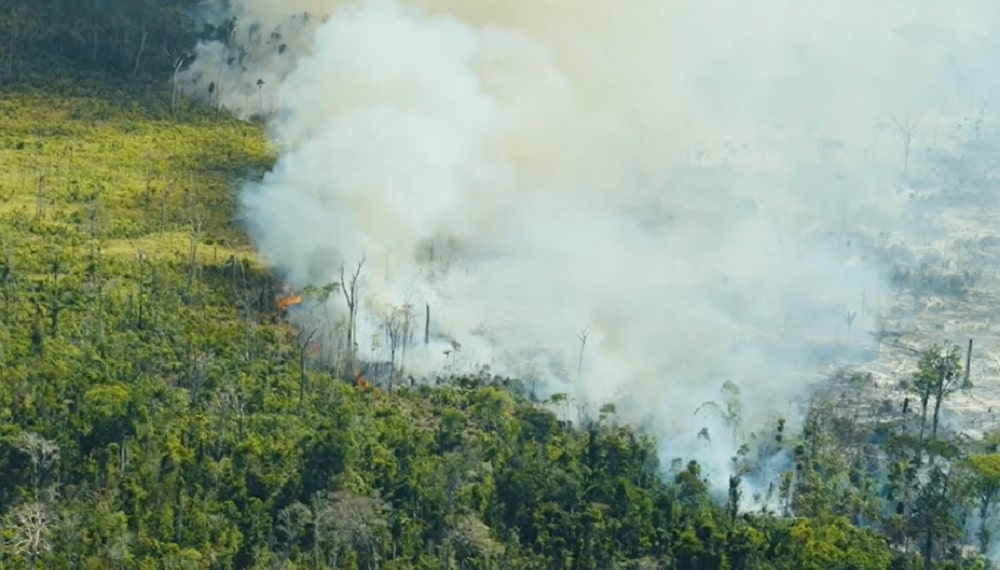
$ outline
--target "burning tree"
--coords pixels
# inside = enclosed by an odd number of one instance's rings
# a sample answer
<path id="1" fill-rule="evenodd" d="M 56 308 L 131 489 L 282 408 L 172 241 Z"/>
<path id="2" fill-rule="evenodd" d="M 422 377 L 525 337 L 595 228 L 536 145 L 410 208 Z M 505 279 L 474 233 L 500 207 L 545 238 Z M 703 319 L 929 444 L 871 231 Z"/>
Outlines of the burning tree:
<path id="1" fill-rule="evenodd" d="M 359 306 L 359 291 L 361 283 L 361 272 L 365 262 L 364 255 L 350 274 L 348 274 L 345 265 L 341 264 L 339 271 L 339 281 L 335 281 L 319 287 L 313 286 L 307 286 L 297 292 L 290 292 L 286 291 L 286 295 L 276 300 L 276 306 L 281 318 L 290 307 L 301 304 L 307 299 L 316 301 L 322 306 L 326 304 L 332 294 L 340 292 L 343 296 L 347 310 L 346 321 L 346 345 L 340 359 L 343 366 L 342 371 L 349 371 L 356 368 L 357 360 L 357 317 Z M 309 336 L 309 341 L 319 331 L 314 328 Z M 300 350 L 304 350 L 304 346 L 300 345 Z"/>
<path id="2" fill-rule="evenodd" d="M 277 302 L 277 309 L 282 312 L 286 311 L 290 307 L 302 303 L 303 299 L 301 295 L 297 294 L 293 294 L 288 296 L 280 298 Z"/>

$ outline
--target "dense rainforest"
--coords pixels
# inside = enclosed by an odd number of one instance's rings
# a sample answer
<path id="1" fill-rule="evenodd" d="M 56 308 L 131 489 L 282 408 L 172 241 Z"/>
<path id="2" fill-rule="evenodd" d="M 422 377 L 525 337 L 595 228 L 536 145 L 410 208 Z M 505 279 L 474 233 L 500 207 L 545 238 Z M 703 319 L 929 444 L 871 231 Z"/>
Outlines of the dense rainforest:
<path id="1" fill-rule="evenodd" d="M 819 397 L 793 431 L 779 418 L 735 457 L 728 495 L 713 496 L 698 463 L 682 459 L 663 465 L 653 439 L 620 423 L 610 405 L 590 420 L 570 425 L 552 410 L 562 396 L 539 402 L 517 381 L 486 374 L 441 378 L 402 387 L 361 382 L 313 357 L 308 338 L 281 320 L 278 281 L 256 259 L 235 217 L 235 186 L 266 171 L 273 160 L 261 129 L 175 92 L 170 79 L 199 37 L 219 31 L 191 20 L 192 0 L 3 0 L 0 4 L 0 519 L 0 565 L 4 568 L 233 568 L 677 570 L 986 568 L 992 554 L 1000 487 L 1000 438 L 966 443 L 938 425 L 936 406 L 963 382 L 961 356 L 949 347 L 929 347 L 913 361 L 911 412 L 893 408 L 859 416 L 858 407 Z M 755 491 L 744 483 L 760 452 L 788 454 L 788 469 Z M 727 384 L 716 407 L 732 423 L 739 422 L 739 390 Z M 867 378 L 852 374 L 840 383 L 841 390 L 862 392 Z M 738 508 L 745 493 L 767 494 L 753 511 Z"/>

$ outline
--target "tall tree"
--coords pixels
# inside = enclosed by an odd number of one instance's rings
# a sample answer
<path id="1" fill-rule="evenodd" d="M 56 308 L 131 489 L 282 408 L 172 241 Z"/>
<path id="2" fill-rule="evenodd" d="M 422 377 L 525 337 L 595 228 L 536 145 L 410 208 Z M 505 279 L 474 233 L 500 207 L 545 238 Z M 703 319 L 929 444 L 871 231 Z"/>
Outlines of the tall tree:
<path id="1" fill-rule="evenodd" d="M 961 388 L 966 387 L 963 381 L 961 358 L 961 348 L 955 345 L 946 350 L 941 345 L 934 345 L 921 354 L 918 364 L 918 370 L 906 385 L 909 390 L 919 397 L 921 408 L 921 424 L 918 442 L 923 443 L 926 433 L 927 415 L 929 405 L 933 399 L 933 409 L 931 429 L 931 438 L 937 439 L 940 417 L 940 411 L 945 398 Z"/>

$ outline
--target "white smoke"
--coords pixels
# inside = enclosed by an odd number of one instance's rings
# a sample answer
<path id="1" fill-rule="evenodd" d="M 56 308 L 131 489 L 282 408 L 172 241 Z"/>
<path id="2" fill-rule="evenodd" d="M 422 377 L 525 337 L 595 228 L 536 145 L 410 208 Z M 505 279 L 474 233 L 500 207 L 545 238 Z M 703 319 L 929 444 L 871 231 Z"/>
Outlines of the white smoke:
<path id="1" fill-rule="evenodd" d="M 720 398 L 719 387 L 728 380 L 741 387 L 747 421 L 789 411 L 824 363 L 860 352 L 888 290 L 884 277 L 847 242 L 854 236 L 894 231 L 902 221 L 896 183 L 904 160 L 900 135 L 877 125 L 927 121 L 978 108 L 997 85 L 990 37 L 1000 6 L 977 1 L 951 5 L 932 0 L 712 2 L 653 0 L 439 0 L 303 1 L 244 0 L 227 11 L 220 2 L 212 15 L 238 17 L 231 39 L 197 46 L 197 59 L 184 78 L 191 89 L 242 115 L 265 114 L 280 158 L 271 173 L 242 189 L 243 213 L 261 254 L 297 285 L 323 285 L 366 255 L 358 342 L 363 356 L 381 350 L 368 344 L 379 332 L 374 308 L 403 303 L 430 304 L 436 336 L 458 340 L 462 349 L 445 356 L 444 342 L 411 347 L 405 365 L 414 374 L 489 365 L 493 371 L 539 381 L 547 388 L 594 404 L 616 401 L 623 420 L 641 423 L 660 436 L 666 456 L 698 457 L 722 477 L 735 448 L 718 420 L 692 414 L 701 402 Z M 695 437 L 706 421 L 713 427 L 711 447 Z M 590 330 L 578 375 L 579 332 Z"/>

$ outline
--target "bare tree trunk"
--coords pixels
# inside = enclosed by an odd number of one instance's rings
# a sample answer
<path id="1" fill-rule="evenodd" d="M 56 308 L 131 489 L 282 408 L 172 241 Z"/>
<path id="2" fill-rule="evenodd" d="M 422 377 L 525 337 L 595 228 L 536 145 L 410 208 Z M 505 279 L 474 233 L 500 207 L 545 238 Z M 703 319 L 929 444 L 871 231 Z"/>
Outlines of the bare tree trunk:
<path id="1" fill-rule="evenodd" d="M 908 173 L 908 170 L 913 140 L 916 132 L 917 124 L 915 120 L 908 116 L 901 122 L 897 119 L 893 119 L 900 136 L 903 147 L 903 158 L 902 173 L 905 177 Z"/>
<path id="2" fill-rule="evenodd" d="M 19 32 L 18 11 L 16 8 L 12 11 L 11 20 L 11 32 L 10 30 L 7 64 L 7 75 L 13 77 L 14 69 L 15 51 Z"/>
<path id="3" fill-rule="evenodd" d="M 349 280 L 345 276 L 345 267 L 341 263 L 340 272 L 340 288 L 344 296 L 349 311 L 347 336 L 348 346 L 348 357 L 351 364 L 353 364 L 356 358 L 357 347 L 356 330 L 356 319 L 358 307 L 358 290 L 361 271 L 367 257 L 362 256 Z"/>
<path id="4" fill-rule="evenodd" d="M 171 109 L 175 119 L 177 116 L 177 98 L 179 87 L 178 80 L 178 76 L 180 69 L 188 59 L 188 55 L 184 54 L 176 59 L 174 63 L 172 78 L 172 88 Z"/>
<path id="5" fill-rule="evenodd" d="M 973 347 L 973 339 L 969 338 L 968 344 L 964 374 L 963 387 L 970 387 L 971 359 L 971 355 Z"/>
<path id="6" fill-rule="evenodd" d="M 933 412 L 931 435 L 932 439 L 936 439 L 938 430 L 940 409 L 943 401 L 943 389 L 939 389 L 938 393 L 936 394 Z"/>
<path id="7" fill-rule="evenodd" d="M 133 76 L 137 76 L 140 66 L 141 58 L 145 50 L 146 44 L 148 37 L 148 28 L 144 23 L 141 32 L 141 40 L 135 57 L 133 71 Z"/>
<path id="8" fill-rule="evenodd" d="M 216 113 L 219 114 L 222 110 L 222 91 L 223 87 L 221 78 L 223 73 L 224 63 L 229 57 L 229 50 L 227 45 L 225 56 L 220 62 L 217 74 L 217 79 L 215 83 L 216 107 Z"/>
<path id="9" fill-rule="evenodd" d="M 583 358 L 586 344 L 590 331 L 588 327 L 585 327 L 581 332 L 577 334 L 577 337 L 580 342 L 580 347 L 578 357 L 577 382 L 580 382 L 582 375 Z"/>

